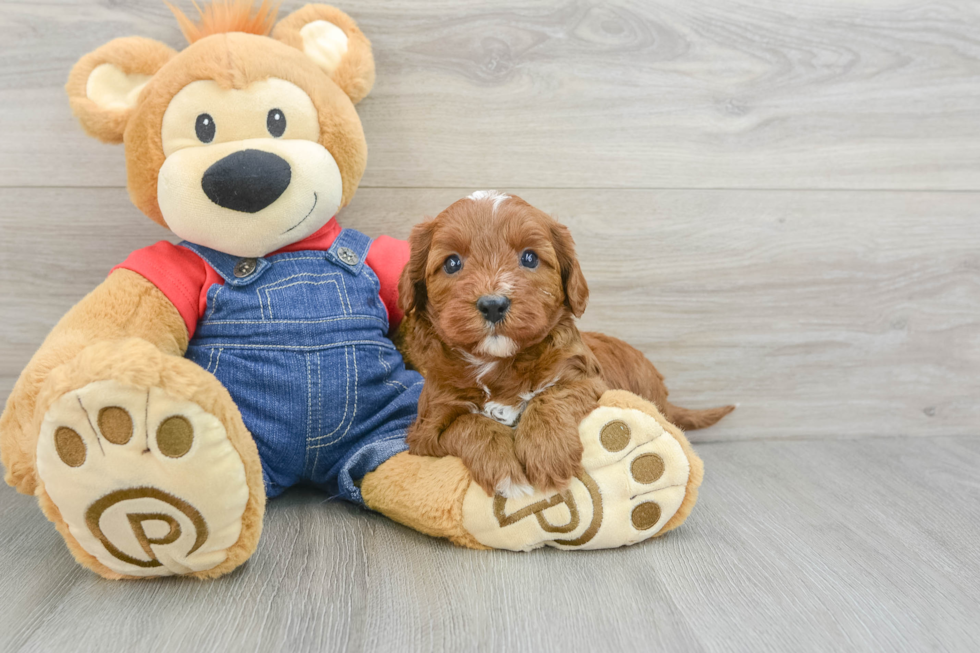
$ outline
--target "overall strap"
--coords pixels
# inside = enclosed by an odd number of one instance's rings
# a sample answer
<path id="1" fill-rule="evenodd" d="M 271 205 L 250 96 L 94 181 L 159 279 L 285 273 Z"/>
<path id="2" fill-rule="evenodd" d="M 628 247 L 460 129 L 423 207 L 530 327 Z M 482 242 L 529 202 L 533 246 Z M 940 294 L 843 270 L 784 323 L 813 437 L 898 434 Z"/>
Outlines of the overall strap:
<path id="1" fill-rule="evenodd" d="M 270 262 L 264 258 L 239 257 L 220 252 L 206 247 L 185 241 L 177 244 L 193 251 L 208 263 L 222 278 L 228 285 L 237 286 L 246 286 L 254 282 L 266 272 L 271 266 Z"/>
<path id="2" fill-rule="evenodd" d="M 354 275 L 358 274 L 363 266 L 372 242 L 371 238 L 355 230 L 349 229 L 343 229 L 327 252 L 327 259 L 342 268 Z"/>

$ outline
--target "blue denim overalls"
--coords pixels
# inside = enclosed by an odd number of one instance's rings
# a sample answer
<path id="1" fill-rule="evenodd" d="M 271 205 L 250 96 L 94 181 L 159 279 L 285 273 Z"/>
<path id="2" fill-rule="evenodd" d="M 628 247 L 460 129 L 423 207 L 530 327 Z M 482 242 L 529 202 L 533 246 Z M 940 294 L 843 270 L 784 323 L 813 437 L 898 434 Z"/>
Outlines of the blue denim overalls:
<path id="1" fill-rule="evenodd" d="M 229 391 L 257 445 L 263 468 L 267 495 L 272 498 L 295 484 L 310 484 L 346 500 L 363 503 L 355 482 L 393 455 L 407 449 L 404 435 L 416 416 L 423 377 L 406 369 L 401 356 L 387 336 L 389 326 L 386 311 L 379 297 L 380 284 L 374 272 L 364 263 L 372 240 L 357 231 L 343 229 L 328 251 L 299 251 L 246 260 L 189 243 L 180 243 L 200 255 L 226 282 L 207 291 L 207 304 L 185 356 L 216 376 Z"/>

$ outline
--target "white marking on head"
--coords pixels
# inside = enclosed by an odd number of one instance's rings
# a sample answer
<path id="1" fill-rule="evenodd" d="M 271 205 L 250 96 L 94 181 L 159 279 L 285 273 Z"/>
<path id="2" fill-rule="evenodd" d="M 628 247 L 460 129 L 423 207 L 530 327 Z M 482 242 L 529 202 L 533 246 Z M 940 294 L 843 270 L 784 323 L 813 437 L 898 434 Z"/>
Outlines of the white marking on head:
<path id="1" fill-rule="evenodd" d="M 506 336 L 496 335 L 489 335 L 476 348 L 477 352 L 482 354 L 499 358 L 507 358 L 512 356 L 517 353 L 518 347 L 516 342 Z"/>
<path id="2" fill-rule="evenodd" d="M 509 272 L 499 272 L 496 278 L 495 294 L 499 295 L 508 296 L 513 292 L 515 286 L 516 276 Z"/>
<path id="3" fill-rule="evenodd" d="M 510 196 L 495 190 L 483 190 L 479 191 L 475 191 L 466 198 L 473 201 L 478 201 L 487 200 L 492 201 L 492 209 L 494 213 L 502 202 L 510 198 Z"/>

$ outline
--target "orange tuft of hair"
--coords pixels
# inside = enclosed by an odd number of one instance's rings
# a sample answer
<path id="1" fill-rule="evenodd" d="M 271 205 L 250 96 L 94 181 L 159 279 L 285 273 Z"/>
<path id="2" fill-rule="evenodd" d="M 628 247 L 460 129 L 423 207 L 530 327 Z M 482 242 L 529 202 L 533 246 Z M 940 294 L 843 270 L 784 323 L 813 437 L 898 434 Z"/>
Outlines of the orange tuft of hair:
<path id="1" fill-rule="evenodd" d="M 183 11 L 164 0 L 176 18 L 182 32 L 190 44 L 213 34 L 233 32 L 242 32 L 260 35 L 268 35 L 273 28 L 278 12 L 278 3 L 271 0 L 263 0 L 257 8 L 253 0 L 214 0 L 202 9 L 196 1 L 192 2 L 200 17 L 198 22 L 194 22 Z"/>

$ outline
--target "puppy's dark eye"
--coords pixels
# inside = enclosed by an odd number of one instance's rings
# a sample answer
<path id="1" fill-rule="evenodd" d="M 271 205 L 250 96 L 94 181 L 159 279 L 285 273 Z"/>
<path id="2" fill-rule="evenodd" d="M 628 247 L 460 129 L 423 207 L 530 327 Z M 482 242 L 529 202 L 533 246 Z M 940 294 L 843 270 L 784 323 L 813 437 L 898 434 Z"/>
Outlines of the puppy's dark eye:
<path id="1" fill-rule="evenodd" d="M 215 136 L 216 127 L 212 116 L 206 113 L 202 113 L 197 117 L 195 127 L 197 138 L 203 143 L 208 143 L 212 142 Z"/>
<path id="2" fill-rule="evenodd" d="M 278 109 L 271 109 L 267 116 L 267 128 L 269 132 L 273 137 L 278 138 L 284 134 L 286 127 L 286 119 L 284 113 Z"/>
<path id="3" fill-rule="evenodd" d="M 443 265 L 443 268 L 446 273 L 450 275 L 457 273 L 462 267 L 462 260 L 458 255 L 454 254 L 447 257 Z"/>
<path id="4" fill-rule="evenodd" d="M 537 254 L 531 250 L 525 250 L 521 253 L 520 260 L 520 264 L 524 267 L 532 269 L 537 268 L 539 261 Z"/>

